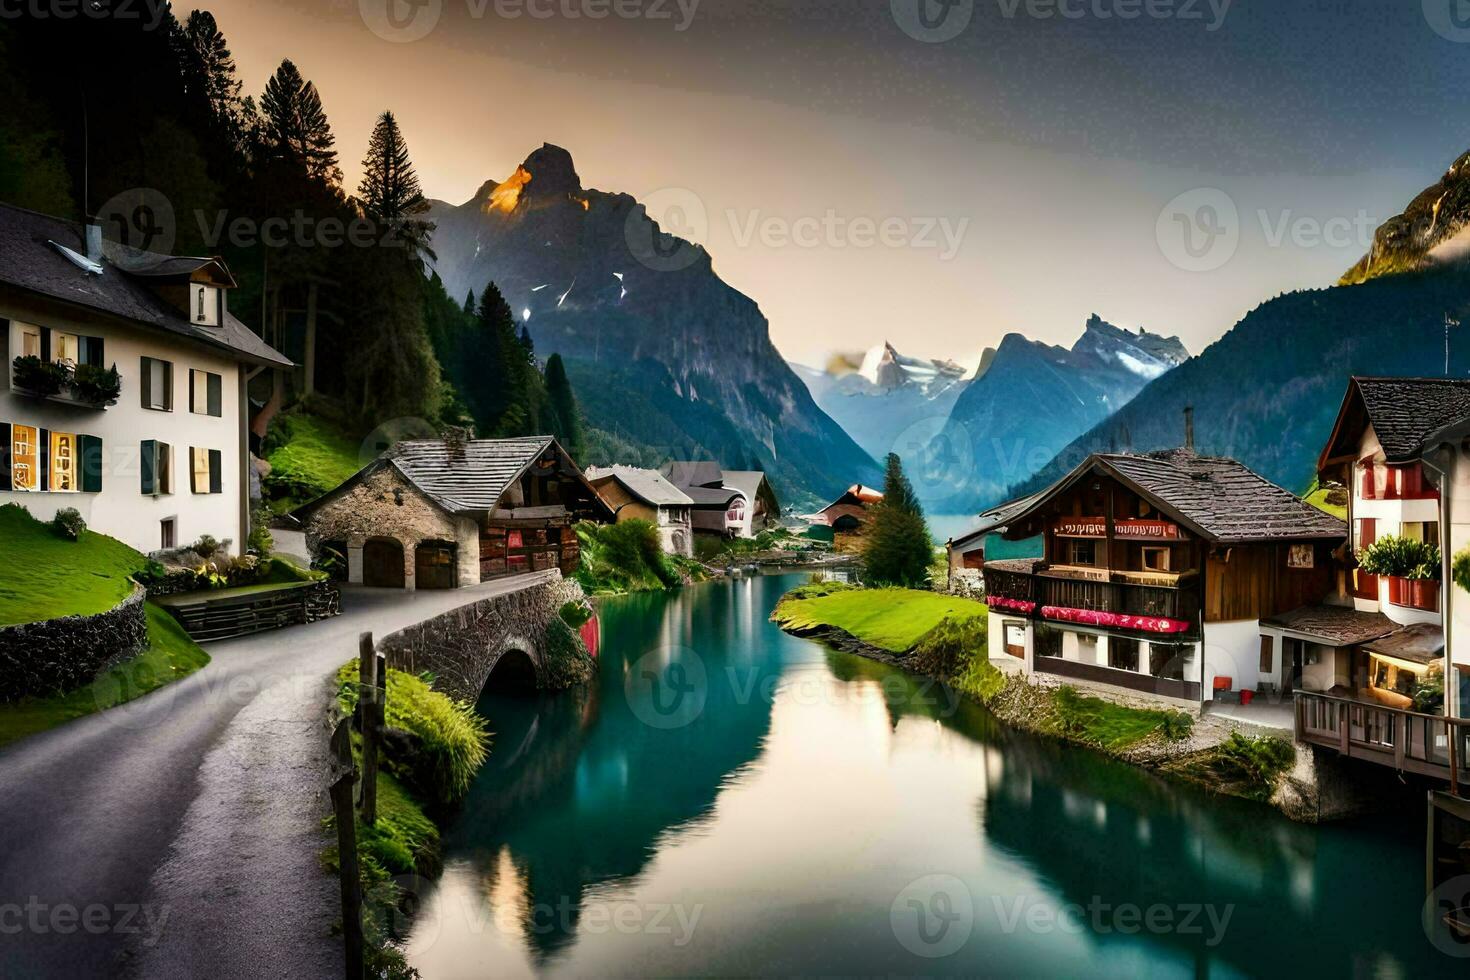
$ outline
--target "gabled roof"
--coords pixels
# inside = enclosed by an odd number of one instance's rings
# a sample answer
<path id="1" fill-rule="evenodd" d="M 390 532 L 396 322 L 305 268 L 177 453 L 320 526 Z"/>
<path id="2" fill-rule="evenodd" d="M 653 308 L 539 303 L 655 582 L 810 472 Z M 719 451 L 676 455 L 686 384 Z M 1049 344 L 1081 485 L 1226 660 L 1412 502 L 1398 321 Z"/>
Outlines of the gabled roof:
<path id="1" fill-rule="evenodd" d="M 617 465 L 605 468 L 589 467 L 586 471 L 587 479 L 594 484 L 608 480 L 616 480 L 629 494 L 645 503 L 655 506 L 688 506 L 693 504 L 692 499 L 655 470 Z"/>
<path id="2" fill-rule="evenodd" d="M 1030 509 L 1031 505 L 1048 492 L 1044 491 L 1008 501 L 980 514 L 977 527 L 950 542 L 951 547 L 963 548 L 977 542 L 982 538 L 992 533 L 1003 532 L 1010 521 Z"/>
<path id="3" fill-rule="evenodd" d="M 585 485 L 590 496 L 610 518 L 611 513 L 582 473 L 551 436 L 540 436 L 503 440 L 472 440 L 456 444 L 441 440 L 408 441 L 395 445 L 337 488 L 293 512 L 302 520 L 373 473 L 391 466 L 427 498 L 447 512 L 455 514 L 481 514 L 495 510 L 504 494 L 548 448 L 554 449 L 560 462 Z"/>
<path id="4" fill-rule="evenodd" d="M 773 510 L 779 510 L 779 503 L 765 473 L 761 471 L 724 471 L 723 477 L 725 485 L 738 490 L 753 504 L 758 498 L 764 498 Z"/>
<path id="5" fill-rule="evenodd" d="M 861 484 L 855 484 L 847 489 L 843 494 L 823 508 L 824 511 L 840 505 L 853 505 L 866 506 L 880 502 L 884 496 L 882 492 Z"/>
<path id="6" fill-rule="evenodd" d="M 1365 648 L 1370 652 L 1418 664 L 1433 664 L 1444 658 L 1445 642 L 1442 627 L 1434 624 L 1416 624 L 1408 626 L 1368 643 Z"/>
<path id="7" fill-rule="evenodd" d="M 1362 433 L 1370 423 L 1389 463 L 1402 463 L 1417 459 L 1426 440 L 1431 434 L 1470 417 L 1470 380 L 1435 378 L 1379 378 L 1353 377 L 1350 382 L 1331 435 L 1319 459 L 1319 472 L 1328 470 L 1333 462 L 1356 458 Z"/>
<path id="8" fill-rule="evenodd" d="M 1005 517 L 1009 525 L 1031 516 L 1053 497 L 1094 471 L 1110 476 L 1151 501 L 1161 511 L 1204 540 L 1225 544 L 1342 539 L 1348 534 L 1345 522 L 1314 508 L 1289 491 L 1274 484 L 1233 459 L 1201 456 L 1183 448 L 1142 455 L 1126 454 L 1094 454 L 1057 483 L 1033 497 Z"/>
<path id="9" fill-rule="evenodd" d="M 1382 614 L 1358 611 L 1350 607 L 1325 605 L 1313 605 L 1298 608 L 1289 612 L 1262 620 L 1262 625 L 1312 637 L 1332 646 L 1353 646 L 1382 638 L 1398 630 L 1399 626 Z"/>
<path id="10" fill-rule="evenodd" d="M 217 258 L 172 257 L 105 245 L 101 274 L 87 273 L 59 250 L 57 245 L 86 256 L 85 231 L 80 224 L 0 203 L 0 283 L 197 341 L 250 363 L 288 367 L 293 364 L 227 311 L 222 325 L 215 327 L 195 325 L 183 312 L 166 302 L 155 291 L 156 280 L 188 276 L 199 269 L 214 264 L 227 280 L 230 273 Z"/>
<path id="11" fill-rule="evenodd" d="M 721 489 L 724 485 L 724 473 L 719 463 L 712 461 L 670 461 L 661 467 L 660 472 L 676 486 L 686 490 L 691 487 L 703 487 L 713 489 Z"/>

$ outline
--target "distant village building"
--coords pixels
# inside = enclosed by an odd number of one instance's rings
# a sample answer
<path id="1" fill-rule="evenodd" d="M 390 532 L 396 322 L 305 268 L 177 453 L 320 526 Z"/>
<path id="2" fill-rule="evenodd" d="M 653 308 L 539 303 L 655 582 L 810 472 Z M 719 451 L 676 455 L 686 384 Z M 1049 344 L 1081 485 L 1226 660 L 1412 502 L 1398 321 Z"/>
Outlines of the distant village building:
<path id="1" fill-rule="evenodd" d="M 847 489 L 843 494 L 808 519 L 813 526 L 832 528 L 835 547 L 839 551 L 852 551 L 859 548 L 871 517 L 870 508 L 883 500 L 883 492 L 856 483 Z"/>
<path id="2" fill-rule="evenodd" d="M 656 470 L 614 465 L 607 468 L 592 467 L 585 472 L 588 480 L 616 516 L 616 521 L 642 520 L 654 524 L 658 529 L 665 552 L 686 557 L 693 557 L 693 501 Z"/>
<path id="3" fill-rule="evenodd" d="M 659 471 L 668 481 L 691 499 L 694 531 L 738 538 L 750 538 L 779 523 L 780 505 L 764 473 L 757 471 L 725 471 L 715 461 L 676 461 L 665 464 Z"/>
<path id="4" fill-rule="evenodd" d="M 231 540 L 230 551 L 239 552 L 250 533 L 250 515 L 247 383 L 257 371 L 293 366 L 230 313 L 228 296 L 237 283 L 218 257 L 177 257 L 125 249 L 103 240 L 100 229 L 0 204 L 0 330 L 7 343 L 0 397 L 0 503 L 19 503 L 38 519 L 48 520 L 61 508 L 76 508 L 91 528 L 147 553 L 186 545 L 204 535 Z"/>
<path id="5" fill-rule="evenodd" d="M 566 576 L 575 573 L 581 555 L 573 524 L 581 520 L 611 522 L 614 515 L 566 452 L 550 437 L 499 440 L 442 440 L 403 442 L 389 450 L 336 489 L 294 512 L 305 528 L 308 545 L 314 555 L 337 553 L 347 556 L 347 581 L 370 586 L 411 590 L 461 588 L 502 577 L 557 568 Z"/>
<path id="6" fill-rule="evenodd" d="M 1333 589 L 1332 552 L 1346 539 L 1347 526 L 1236 462 L 1182 449 L 1145 455 L 1107 454 L 1092 455 L 1063 479 L 1037 495 L 1005 506 L 976 533 L 1002 531 L 1006 539 L 1042 538 L 1045 554 L 1039 559 L 986 561 L 984 570 L 990 613 L 990 659 L 996 663 L 1011 661 L 1031 673 L 1095 682 L 1198 704 L 1211 700 L 1218 687 L 1232 692 L 1293 685 L 1293 668 L 1264 645 L 1264 622 L 1320 600 Z"/>

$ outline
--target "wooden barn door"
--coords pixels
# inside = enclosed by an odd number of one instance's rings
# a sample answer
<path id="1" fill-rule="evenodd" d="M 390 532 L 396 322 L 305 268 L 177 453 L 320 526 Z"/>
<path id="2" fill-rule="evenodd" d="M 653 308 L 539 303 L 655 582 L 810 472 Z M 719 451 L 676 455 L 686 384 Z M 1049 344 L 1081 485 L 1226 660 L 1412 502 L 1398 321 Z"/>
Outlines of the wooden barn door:
<path id="1" fill-rule="evenodd" d="M 375 538 L 366 541 L 363 552 L 363 582 L 368 587 L 404 589 L 405 585 L 405 564 L 403 546 L 394 539 Z"/>

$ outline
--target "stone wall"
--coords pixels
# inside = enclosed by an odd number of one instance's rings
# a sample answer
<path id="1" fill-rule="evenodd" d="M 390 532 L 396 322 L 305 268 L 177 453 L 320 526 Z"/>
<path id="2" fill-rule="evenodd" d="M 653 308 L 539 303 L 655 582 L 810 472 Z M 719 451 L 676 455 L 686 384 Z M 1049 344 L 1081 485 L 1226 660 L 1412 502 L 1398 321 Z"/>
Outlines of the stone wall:
<path id="1" fill-rule="evenodd" d="M 13 701 L 25 697 L 46 697 L 65 693 L 88 684 L 99 672 L 140 652 L 147 645 L 146 591 L 136 584 L 131 595 L 112 610 L 89 616 L 71 616 L 34 623 L 14 625 L 0 629 L 0 701 Z"/>
<path id="2" fill-rule="evenodd" d="M 475 702 L 502 656 L 516 650 L 528 655 L 534 668 L 539 689 L 563 689 L 591 678 L 594 664 L 578 634 L 562 621 L 559 610 L 568 602 L 586 605 L 586 598 L 577 582 L 562 579 L 557 571 L 551 571 L 544 582 L 463 606 L 383 638 L 378 645 L 392 668 L 416 674 L 427 671 L 434 676 L 434 688 L 458 700 Z"/>
<path id="3" fill-rule="evenodd" d="M 312 514 L 305 527 L 307 548 L 315 555 L 323 541 L 342 541 L 347 545 L 349 566 L 348 581 L 361 584 L 363 580 L 362 550 L 369 538 L 392 538 L 404 546 L 405 590 L 415 590 L 415 551 L 422 541 L 447 541 L 455 544 L 459 586 L 475 585 L 480 582 L 479 527 L 474 519 L 450 514 L 427 499 L 390 465 L 370 475 Z"/>

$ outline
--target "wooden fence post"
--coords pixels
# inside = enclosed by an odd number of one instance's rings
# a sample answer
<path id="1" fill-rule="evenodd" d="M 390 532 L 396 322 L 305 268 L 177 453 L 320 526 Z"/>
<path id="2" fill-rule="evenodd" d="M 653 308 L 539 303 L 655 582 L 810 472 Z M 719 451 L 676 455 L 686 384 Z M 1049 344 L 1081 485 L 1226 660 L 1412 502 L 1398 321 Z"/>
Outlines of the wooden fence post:
<path id="1" fill-rule="evenodd" d="M 381 723 L 386 677 L 379 677 L 379 664 L 372 633 L 365 632 L 360 635 L 360 675 L 359 720 L 362 732 L 362 783 L 360 793 L 361 818 L 366 826 L 374 826 L 376 819 L 376 790 Z"/>
<path id="2" fill-rule="evenodd" d="M 353 783 L 356 775 L 351 744 L 351 720 L 344 718 L 335 730 L 331 739 L 333 766 L 330 788 L 337 833 L 346 980 L 364 980 L 364 942 L 362 920 L 360 880 L 353 803 Z"/>

